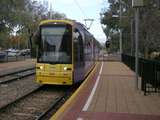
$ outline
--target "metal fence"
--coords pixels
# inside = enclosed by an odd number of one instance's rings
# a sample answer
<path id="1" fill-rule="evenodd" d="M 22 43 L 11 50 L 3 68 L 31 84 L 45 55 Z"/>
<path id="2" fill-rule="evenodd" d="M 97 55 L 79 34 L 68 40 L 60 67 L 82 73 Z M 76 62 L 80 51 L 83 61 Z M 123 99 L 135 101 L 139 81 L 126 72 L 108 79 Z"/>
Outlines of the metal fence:
<path id="1" fill-rule="evenodd" d="M 139 73 L 138 73 L 141 78 L 142 82 L 141 80 L 141 88 L 144 92 L 145 96 L 148 93 L 160 93 L 160 61 L 148 60 L 141 58 L 139 58 L 139 64 L 138 69 L 139 67 Z M 135 71 L 135 57 L 133 56 L 122 54 L 122 61 L 134 71 Z"/>
<path id="2" fill-rule="evenodd" d="M 29 56 L 31 55 L 19 56 L 9 56 L 0 54 L 0 63 L 5 62 L 11 62 L 24 60 L 32 57 Z"/>

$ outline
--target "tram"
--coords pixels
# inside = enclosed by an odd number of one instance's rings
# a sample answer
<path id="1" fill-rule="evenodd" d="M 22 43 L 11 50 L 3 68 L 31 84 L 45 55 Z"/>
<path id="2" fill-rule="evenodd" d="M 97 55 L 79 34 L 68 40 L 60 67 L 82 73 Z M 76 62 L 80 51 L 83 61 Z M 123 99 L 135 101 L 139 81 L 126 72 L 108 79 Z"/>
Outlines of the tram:
<path id="1" fill-rule="evenodd" d="M 74 84 L 83 80 L 93 68 L 95 65 L 96 59 L 98 59 L 98 55 L 100 50 L 100 44 L 86 28 L 83 24 L 80 23 L 73 20 L 45 20 L 40 23 L 38 32 L 36 34 L 35 40 L 37 47 L 37 53 L 36 74 L 36 81 L 39 83 L 44 84 L 65 85 L 70 85 Z"/>

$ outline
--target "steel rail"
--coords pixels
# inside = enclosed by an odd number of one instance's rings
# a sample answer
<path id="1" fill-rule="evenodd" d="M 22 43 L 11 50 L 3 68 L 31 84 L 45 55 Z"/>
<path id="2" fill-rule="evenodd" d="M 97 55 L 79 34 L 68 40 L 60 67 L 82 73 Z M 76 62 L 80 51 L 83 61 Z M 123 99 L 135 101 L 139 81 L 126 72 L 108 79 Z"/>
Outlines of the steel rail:
<path id="1" fill-rule="evenodd" d="M 0 84 L 6 84 L 10 82 L 15 81 L 15 80 L 18 80 L 35 74 L 35 71 L 33 71 L 34 69 L 29 68 L 29 69 L 26 69 L 18 72 L 16 72 L 14 74 L 13 73 L 9 75 L 9 74 L 5 76 L 4 76 L 4 79 L 6 77 L 12 75 L 11 77 L 5 80 L 0 80 Z M 29 73 L 24 74 L 25 72 L 32 71 Z M 3 79 L 3 77 L 0 77 L 0 79 Z M 23 73 L 23 74 L 22 73 Z M 14 75 L 14 76 L 13 76 Z"/>
<path id="2" fill-rule="evenodd" d="M 65 92 L 61 95 L 58 96 L 54 99 L 53 100 L 48 106 L 47 104 L 47 108 L 42 111 L 42 109 L 40 113 L 41 114 L 33 114 L 32 118 L 34 118 L 36 120 L 41 120 L 45 118 L 45 116 L 47 116 L 50 111 L 54 110 L 52 109 L 57 110 L 54 108 L 57 108 L 57 105 L 63 101 L 62 105 L 63 104 L 68 96 L 72 92 L 73 88 L 72 90 L 69 88 L 64 88 L 69 90 L 64 90 Z M 34 90 L 31 92 L 27 94 L 22 97 L 17 99 L 18 100 L 15 100 L 12 102 L 0 108 L 0 112 L 3 112 L 7 110 L 8 111 L 7 109 L 11 107 L 12 110 L 12 106 L 18 104 L 22 102 L 20 101 L 23 101 L 31 96 L 35 94 L 36 94 L 40 93 L 37 91 L 40 91 L 44 89 L 45 91 L 46 89 L 44 84 L 43 86 L 41 86 L 35 90 Z M 39 93 L 36 93 L 37 92 Z M 17 116 L 18 118 L 18 115 Z"/>
<path id="3" fill-rule="evenodd" d="M 18 98 L 17 98 L 14 100 L 10 102 L 5 105 L 4 104 L 1 108 L 0 106 L 0 112 L 7 108 L 7 107 L 16 103 L 30 95 L 39 90 L 42 89 L 43 85 L 42 85 L 37 88 L 31 91 L 30 92 L 25 94 Z"/>
<path id="4" fill-rule="evenodd" d="M 46 110 L 45 109 L 43 113 L 41 113 L 38 117 L 37 115 L 35 120 L 41 120 L 53 109 L 63 100 L 64 100 L 64 99 L 66 95 L 64 95 L 56 99 L 56 101 L 52 101 L 54 102 L 50 105 L 50 108 L 49 106 Z"/>
<path id="5" fill-rule="evenodd" d="M 82 83 L 78 83 L 74 85 L 65 92 L 62 96 L 58 97 L 56 101 L 53 101 L 51 105 L 50 104 L 50 108 L 49 106 L 46 110 L 45 109 L 43 113 L 41 113 L 38 117 L 37 115 L 35 120 L 42 120 L 46 119 L 46 115 L 48 117 L 47 115 L 53 111 L 55 112 L 57 108 L 55 107 L 60 106 L 71 96 L 71 95 L 80 85 Z M 53 112 L 52 114 L 54 114 Z"/>
<path id="6" fill-rule="evenodd" d="M 34 70 L 35 68 L 36 67 L 32 67 L 30 68 L 18 70 L 15 71 L 2 74 L 0 74 L 0 78 L 5 77 L 11 75 L 18 74 L 16 73 L 24 72 L 30 70 Z"/>

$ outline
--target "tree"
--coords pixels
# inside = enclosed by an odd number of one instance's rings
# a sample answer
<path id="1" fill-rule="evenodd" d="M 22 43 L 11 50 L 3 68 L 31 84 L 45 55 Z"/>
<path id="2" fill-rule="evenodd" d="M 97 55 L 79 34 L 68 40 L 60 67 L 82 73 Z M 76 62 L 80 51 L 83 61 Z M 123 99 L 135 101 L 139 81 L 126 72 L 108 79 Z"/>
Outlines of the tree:
<path id="1" fill-rule="evenodd" d="M 111 44 L 112 43 L 115 43 L 114 46 L 117 46 L 118 42 L 118 38 L 120 37 L 116 37 L 117 41 L 117 42 L 112 42 L 113 41 L 115 41 L 115 37 L 113 35 L 113 34 L 117 36 L 120 28 L 122 29 L 122 31 L 123 37 L 122 35 L 123 43 L 123 49 L 124 53 L 130 54 L 130 53 L 135 50 L 132 49 L 134 45 L 133 41 L 134 37 L 135 30 L 134 29 L 134 10 L 132 7 L 131 2 L 133 1 L 129 0 L 121 0 L 122 10 L 122 19 L 120 23 L 119 16 L 119 11 L 120 1 L 118 0 L 108 0 L 109 4 L 110 4 L 109 9 L 103 10 L 101 13 L 101 25 L 102 23 L 105 27 L 104 31 L 107 37 L 107 38 L 111 38 Z M 160 4 L 159 0 L 145 0 L 145 7 L 141 9 L 140 10 L 140 42 L 139 46 L 141 54 L 146 58 L 153 52 L 156 51 L 160 51 L 160 39 L 159 41 L 160 33 L 158 32 L 160 29 Z M 113 46 L 113 44 L 110 45 Z"/>
<path id="2" fill-rule="evenodd" d="M 125 14 L 125 17 L 122 17 L 121 23 L 120 22 L 119 11 L 120 5 L 119 1 L 115 0 L 109 0 L 110 5 L 109 10 L 108 8 L 105 12 L 104 9 L 101 14 L 102 18 L 101 16 L 101 24 L 105 25 L 104 32 L 106 34 L 107 38 L 110 38 L 111 39 L 111 50 L 112 50 L 118 51 L 119 48 L 117 47 L 119 43 L 119 39 L 118 34 L 120 29 L 124 30 L 122 31 L 125 32 L 129 32 L 127 31 L 129 28 L 129 19 L 127 18 L 130 18 L 126 16 L 126 14 L 129 14 L 127 10 L 128 8 L 128 4 L 124 2 L 123 1 L 122 7 L 123 5 L 123 9 L 122 16 L 124 16 Z M 112 36 L 115 35 L 116 35 L 116 37 Z M 118 42 L 115 42 L 116 40 Z M 112 49 L 113 46 L 114 49 Z M 112 42 L 113 40 L 114 42 Z"/>
<path id="3" fill-rule="evenodd" d="M 1 7 L 0 14 L 0 46 L 4 47 L 6 44 L 9 37 L 11 30 L 12 32 L 13 26 L 15 26 L 17 23 L 18 18 L 17 13 L 18 11 L 22 11 L 25 5 L 25 1 L 26 2 L 29 0 L 23 1 L 25 0 L 1 0 L 0 9 Z"/>
<path id="4" fill-rule="evenodd" d="M 45 6 L 36 1 L 30 0 L 1 0 L 0 9 L 1 7 L 0 14 L 0 47 L 6 48 L 11 47 L 10 44 L 11 41 L 10 40 L 14 35 L 16 39 L 18 37 L 16 36 L 21 37 L 21 38 L 19 42 L 19 49 L 28 47 L 29 39 L 31 39 L 32 36 L 35 31 L 36 31 L 39 24 L 41 20 L 45 19 L 49 19 L 49 15 L 48 6 Z M 51 13 L 53 14 L 53 18 L 58 18 L 58 19 L 62 18 L 66 18 L 66 16 L 64 14 L 56 12 Z M 15 46 L 14 44 L 13 46 Z"/>

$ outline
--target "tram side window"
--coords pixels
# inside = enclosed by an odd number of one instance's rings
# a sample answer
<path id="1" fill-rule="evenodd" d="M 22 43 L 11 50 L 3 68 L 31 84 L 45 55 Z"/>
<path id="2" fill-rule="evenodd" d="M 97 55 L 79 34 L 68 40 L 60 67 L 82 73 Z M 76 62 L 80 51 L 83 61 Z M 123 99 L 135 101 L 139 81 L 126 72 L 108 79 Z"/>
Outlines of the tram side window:
<path id="1" fill-rule="evenodd" d="M 83 40 L 81 34 L 79 37 L 79 42 L 80 54 L 80 61 L 83 62 L 84 60 L 84 53 Z"/>
<path id="2" fill-rule="evenodd" d="M 74 44 L 75 50 L 74 48 L 75 54 L 74 53 L 75 57 L 75 59 L 74 57 L 75 61 L 83 62 L 84 60 L 84 56 L 83 45 L 83 41 L 82 36 L 78 29 L 75 29 L 74 32 Z"/>

